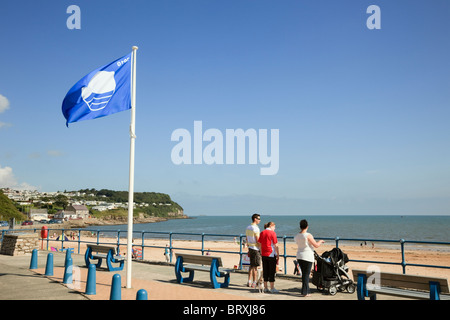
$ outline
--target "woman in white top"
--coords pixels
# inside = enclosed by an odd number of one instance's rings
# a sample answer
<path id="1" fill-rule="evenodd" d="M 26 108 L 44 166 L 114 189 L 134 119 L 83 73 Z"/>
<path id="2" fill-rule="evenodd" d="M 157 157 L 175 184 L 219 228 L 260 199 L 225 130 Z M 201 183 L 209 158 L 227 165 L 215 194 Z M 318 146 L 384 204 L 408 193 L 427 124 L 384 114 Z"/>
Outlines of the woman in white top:
<path id="1" fill-rule="evenodd" d="M 300 220 L 300 227 L 301 231 L 293 238 L 297 244 L 298 248 L 297 253 L 297 258 L 302 274 L 302 287 L 301 294 L 306 297 L 310 296 L 309 281 L 309 277 L 314 260 L 314 249 L 320 247 L 320 245 L 324 243 L 324 240 L 320 240 L 316 242 L 314 238 L 311 234 L 307 232 L 308 228 L 308 222 L 305 220 Z"/>

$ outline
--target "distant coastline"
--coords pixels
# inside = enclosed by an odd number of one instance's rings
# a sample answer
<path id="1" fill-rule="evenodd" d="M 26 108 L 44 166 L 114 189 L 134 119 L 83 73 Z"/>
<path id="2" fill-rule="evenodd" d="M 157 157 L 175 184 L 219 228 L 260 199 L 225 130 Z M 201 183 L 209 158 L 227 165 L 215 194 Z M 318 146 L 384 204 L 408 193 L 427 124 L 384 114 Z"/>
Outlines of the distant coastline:
<path id="1" fill-rule="evenodd" d="M 97 218 L 93 217 L 85 219 L 73 220 L 65 221 L 60 224 L 55 224 L 35 223 L 32 225 L 16 225 L 14 229 L 39 229 L 43 226 L 46 226 L 50 229 L 74 229 L 91 227 L 96 226 L 118 225 L 122 225 L 127 224 L 127 219 L 121 216 L 114 216 L 111 218 Z M 185 219 L 192 219 L 191 217 L 185 215 L 181 216 L 161 217 L 134 217 L 133 224 L 142 224 L 162 222 L 170 220 Z M 4 229 L 8 229 L 8 227 L 2 227 L 0 230 Z"/>

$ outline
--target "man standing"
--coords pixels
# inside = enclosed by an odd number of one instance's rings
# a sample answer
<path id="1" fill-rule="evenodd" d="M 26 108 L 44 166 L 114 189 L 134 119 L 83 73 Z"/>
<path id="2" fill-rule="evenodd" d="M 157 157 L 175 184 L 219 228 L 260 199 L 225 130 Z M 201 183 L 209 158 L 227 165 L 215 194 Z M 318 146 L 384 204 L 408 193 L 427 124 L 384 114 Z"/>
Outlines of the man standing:
<path id="1" fill-rule="evenodd" d="M 259 214 L 252 214 L 252 223 L 248 226 L 246 230 L 246 234 L 248 250 L 248 255 L 250 260 L 250 264 L 248 276 L 248 286 L 254 288 L 255 288 L 259 279 L 257 278 L 258 274 L 257 269 L 261 264 L 261 259 L 259 239 L 260 231 L 258 224 L 260 223 L 261 219 Z"/>

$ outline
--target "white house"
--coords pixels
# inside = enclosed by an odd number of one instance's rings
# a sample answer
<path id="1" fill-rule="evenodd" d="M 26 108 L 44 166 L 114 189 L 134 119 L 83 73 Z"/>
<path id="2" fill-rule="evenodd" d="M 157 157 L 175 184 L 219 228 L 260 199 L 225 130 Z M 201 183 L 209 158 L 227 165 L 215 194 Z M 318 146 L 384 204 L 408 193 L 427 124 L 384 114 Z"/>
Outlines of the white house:
<path id="1" fill-rule="evenodd" d="M 39 209 L 31 208 L 30 211 L 29 215 L 31 220 L 39 221 L 40 220 L 47 220 L 48 218 L 48 210 L 46 209 Z"/>
<path id="2" fill-rule="evenodd" d="M 84 219 L 89 217 L 89 209 L 84 205 L 70 205 L 64 210 L 65 214 L 72 216 L 74 216 L 75 219 Z"/>
<path id="3" fill-rule="evenodd" d="M 77 217 L 75 213 L 71 211 L 67 211 L 59 210 L 54 216 L 55 219 L 67 220 L 72 219 L 76 219 Z"/>

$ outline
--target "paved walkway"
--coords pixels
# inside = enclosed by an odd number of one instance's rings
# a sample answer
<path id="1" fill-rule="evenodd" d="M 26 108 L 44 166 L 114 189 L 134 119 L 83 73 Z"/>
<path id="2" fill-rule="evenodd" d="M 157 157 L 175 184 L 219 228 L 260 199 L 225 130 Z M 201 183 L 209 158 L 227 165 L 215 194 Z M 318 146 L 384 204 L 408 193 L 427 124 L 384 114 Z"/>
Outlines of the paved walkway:
<path id="1" fill-rule="evenodd" d="M 232 273 L 229 288 L 215 289 L 210 288 L 209 274 L 205 272 L 196 272 L 194 282 L 180 285 L 175 282 L 174 266 L 153 264 L 134 261 L 132 267 L 132 289 L 125 288 L 126 282 L 126 268 L 119 272 L 110 272 L 102 268 L 96 271 L 96 295 L 85 295 L 87 272 L 83 255 L 72 254 L 74 268 L 73 281 L 71 285 L 63 284 L 65 254 L 53 252 L 54 260 L 54 276 L 44 276 L 48 251 L 39 251 L 38 258 L 38 269 L 29 270 L 31 256 L 12 256 L 0 255 L 0 300 L 110 300 L 112 278 L 116 274 L 120 274 L 122 286 L 121 295 L 121 300 L 135 300 L 137 291 L 144 288 L 148 295 L 148 300 L 251 300 L 260 302 L 266 300 L 295 300 L 299 301 L 322 300 L 356 300 L 356 293 L 350 294 L 346 292 L 338 293 L 334 296 L 318 292 L 312 284 L 312 297 L 301 297 L 300 292 L 301 282 L 294 278 L 277 277 L 276 284 L 279 294 L 263 294 L 246 286 L 247 274 L 243 273 Z"/>
<path id="2" fill-rule="evenodd" d="M 70 290 L 59 282 L 29 270 L 30 262 L 30 256 L 14 257 L 4 255 L 0 255 L 0 300 L 87 300 L 87 298 L 77 292 Z M 44 255 L 39 255 L 40 260 L 44 259 Z"/>

